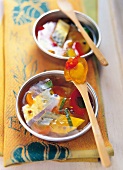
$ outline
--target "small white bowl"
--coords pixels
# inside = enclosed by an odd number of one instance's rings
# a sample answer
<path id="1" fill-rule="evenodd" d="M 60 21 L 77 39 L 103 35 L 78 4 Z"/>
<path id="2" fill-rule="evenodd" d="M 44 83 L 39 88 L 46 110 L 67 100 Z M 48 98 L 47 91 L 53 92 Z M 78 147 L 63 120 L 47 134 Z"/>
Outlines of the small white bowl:
<path id="1" fill-rule="evenodd" d="M 37 39 L 36 34 L 37 34 L 36 31 L 39 26 L 43 26 L 46 23 L 52 21 L 58 21 L 58 19 L 64 19 L 69 18 L 66 15 L 59 10 L 52 10 L 48 12 L 41 15 L 35 22 L 33 26 L 33 37 L 37 45 L 42 51 L 50 56 L 55 58 L 67 60 L 70 57 L 59 56 L 61 55 L 54 54 L 50 52 L 42 46 L 40 44 Z M 100 30 L 98 26 L 93 19 L 88 16 L 87 15 L 77 11 L 75 11 L 75 13 L 77 17 L 80 22 L 88 27 L 92 35 L 94 43 L 95 43 L 96 47 L 100 47 L 99 46 L 101 42 L 101 34 Z M 84 58 L 89 56 L 93 54 L 93 52 L 91 49 L 89 52 L 81 56 L 81 57 L 85 57 Z"/>
<path id="2" fill-rule="evenodd" d="M 16 103 L 16 110 L 17 116 L 20 122 L 27 131 L 28 131 L 35 136 L 39 138 L 44 140 L 58 142 L 71 140 L 80 136 L 87 132 L 91 127 L 91 123 L 90 122 L 81 130 L 78 133 L 74 134 L 69 135 L 71 136 L 63 137 L 55 137 L 47 136 L 40 134 L 39 134 L 31 129 L 26 123 L 22 112 L 22 101 L 25 94 L 29 89 L 32 86 L 42 80 L 47 79 L 45 78 L 50 78 L 53 82 L 53 84 L 57 85 L 57 80 L 60 79 L 60 83 L 64 85 L 69 86 L 70 84 L 73 85 L 71 82 L 66 82 L 65 78 L 64 77 L 64 72 L 59 70 L 51 70 L 53 71 L 48 71 L 40 73 L 32 77 L 24 83 L 20 89 L 20 90 L 17 96 Z M 94 111 L 96 117 L 98 113 L 98 102 L 96 94 L 94 90 L 89 83 L 87 84 L 89 95 L 90 95 L 94 106 Z"/>

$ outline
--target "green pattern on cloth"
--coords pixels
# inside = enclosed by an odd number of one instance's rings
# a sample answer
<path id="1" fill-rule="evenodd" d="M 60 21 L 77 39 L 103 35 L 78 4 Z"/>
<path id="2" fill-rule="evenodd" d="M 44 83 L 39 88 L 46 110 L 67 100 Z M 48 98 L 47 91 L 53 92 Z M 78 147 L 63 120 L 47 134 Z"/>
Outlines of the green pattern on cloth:
<path id="1" fill-rule="evenodd" d="M 68 148 L 60 146 L 57 144 L 53 143 L 45 144 L 43 141 L 42 143 L 38 142 L 33 142 L 25 146 L 20 146 L 16 147 L 14 151 L 12 152 L 11 159 L 13 163 L 25 162 L 29 162 L 48 160 L 60 160 L 67 159 L 67 158 L 69 154 L 69 152 Z"/>

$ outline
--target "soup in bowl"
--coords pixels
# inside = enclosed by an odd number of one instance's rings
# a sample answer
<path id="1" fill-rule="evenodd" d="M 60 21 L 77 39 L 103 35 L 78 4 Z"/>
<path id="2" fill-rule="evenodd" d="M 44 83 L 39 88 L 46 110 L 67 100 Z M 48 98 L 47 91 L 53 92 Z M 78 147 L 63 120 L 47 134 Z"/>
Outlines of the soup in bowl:
<path id="1" fill-rule="evenodd" d="M 87 111 L 82 98 L 79 92 L 76 88 L 72 82 L 67 82 L 64 77 L 64 72 L 59 70 L 54 70 L 50 71 L 43 72 L 32 77 L 23 84 L 17 96 L 16 105 L 17 116 L 20 122 L 24 127 L 27 130 L 32 134 L 37 137 L 49 141 L 64 141 L 71 140 L 87 132 L 91 127 L 90 121 L 89 120 Z M 94 90 L 88 82 L 87 84 L 89 96 L 93 110 L 94 110 L 95 116 L 97 116 L 98 110 L 98 102 L 96 94 Z"/>
<path id="2" fill-rule="evenodd" d="M 64 14 L 59 10 L 53 10 L 48 12 L 41 15 L 35 22 L 33 28 L 33 37 L 36 43 L 41 50 L 50 56 L 61 59 L 65 59 L 65 60 L 71 57 L 81 56 L 82 57 L 87 57 L 91 55 L 93 53 L 88 44 L 72 21 Z M 80 12 L 76 11 L 75 12 L 75 13 L 82 26 L 90 37 L 97 47 L 99 47 L 101 40 L 101 35 L 100 30 L 98 26 L 93 19 L 86 15 Z"/>

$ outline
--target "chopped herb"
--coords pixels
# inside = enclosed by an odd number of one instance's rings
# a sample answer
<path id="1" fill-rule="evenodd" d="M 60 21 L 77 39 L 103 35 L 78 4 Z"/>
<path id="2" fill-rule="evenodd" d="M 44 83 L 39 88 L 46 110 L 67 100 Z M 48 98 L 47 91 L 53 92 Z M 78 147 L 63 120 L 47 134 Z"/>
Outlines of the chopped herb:
<path id="1" fill-rule="evenodd" d="M 66 116 L 69 126 L 73 126 L 73 125 L 70 115 L 69 111 L 66 107 L 64 111 L 66 115 Z"/>
<path id="2" fill-rule="evenodd" d="M 59 110 L 62 110 L 66 101 L 67 98 L 63 98 L 60 105 Z"/>
<path id="3" fill-rule="evenodd" d="M 41 86 L 41 87 L 43 90 L 53 87 L 53 84 L 51 80 L 49 79 L 46 80 L 48 81 L 44 81 L 44 82 Z"/>
<path id="4" fill-rule="evenodd" d="M 53 85 L 51 80 L 48 81 L 44 84 L 47 85 L 50 89 Z"/>
<path id="5" fill-rule="evenodd" d="M 91 32 L 89 28 L 90 27 L 84 26 L 83 25 L 84 30 L 85 30 L 92 40 L 93 40 L 93 37 Z"/>

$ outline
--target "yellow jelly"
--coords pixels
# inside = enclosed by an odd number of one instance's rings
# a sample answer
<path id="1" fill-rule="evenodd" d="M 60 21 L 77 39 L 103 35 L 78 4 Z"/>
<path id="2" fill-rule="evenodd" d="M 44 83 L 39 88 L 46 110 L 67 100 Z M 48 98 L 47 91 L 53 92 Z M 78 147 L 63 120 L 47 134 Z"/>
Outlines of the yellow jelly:
<path id="1" fill-rule="evenodd" d="M 76 56 L 75 52 L 72 48 L 68 48 L 67 52 L 67 56 L 70 57 L 75 57 Z"/>
<path id="2" fill-rule="evenodd" d="M 65 115 L 60 115 L 59 118 L 51 123 L 51 131 L 55 133 L 58 133 L 60 135 L 67 135 L 69 132 L 74 130 L 78 128 L 77 127 L 81 125 L 84 121 L 83 119 L 77 118 L 71 116 L 71 121 L 72 119 L 73 126 L 69 126 L 68 120 L 67 119 Z"/>
<path id="3" fill-rule="evenodd" d="M 88 66 L 86 60 L 83 58 L 78 58 L 78 62 L 76 66 L 70 69 L 66 69 L 65 67 L 64 73 L 65 79 L 68 81 L 75 81 L 77 83 L 84 83 L 86 80 L 86 78 L 88 70 Z"/>

